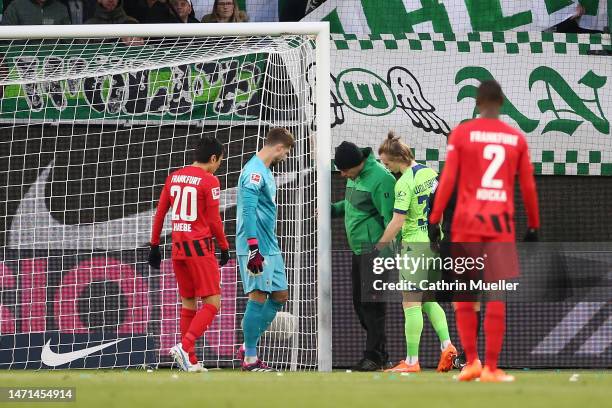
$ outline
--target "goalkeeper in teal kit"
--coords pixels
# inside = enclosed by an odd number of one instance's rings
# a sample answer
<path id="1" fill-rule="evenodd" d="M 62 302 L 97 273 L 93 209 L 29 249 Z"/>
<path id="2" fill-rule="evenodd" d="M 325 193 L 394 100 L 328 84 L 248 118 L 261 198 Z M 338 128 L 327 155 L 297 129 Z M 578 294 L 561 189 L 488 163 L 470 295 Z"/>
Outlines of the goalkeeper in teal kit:
<path id="1" fill-rule="evenodd" d="M 276 185 L 270 167 L 285 160 L 294 143 L 294 138 L 288 130 L 281 128 L 273 128 L 267 134 L 264 147 L 246 163 L 242 171 L 238 183 L 236 247 L 237 258 L 244 291 L 249 296 L 242 323 L 244 343 L 237 352 L 244 371 L 264 372 L 273 370 L 257 357 L 257 345 L 260 338 L 289 297 L 283 257 L 276 236 L 277 207 L 275 198 L 276 194 Z"/>

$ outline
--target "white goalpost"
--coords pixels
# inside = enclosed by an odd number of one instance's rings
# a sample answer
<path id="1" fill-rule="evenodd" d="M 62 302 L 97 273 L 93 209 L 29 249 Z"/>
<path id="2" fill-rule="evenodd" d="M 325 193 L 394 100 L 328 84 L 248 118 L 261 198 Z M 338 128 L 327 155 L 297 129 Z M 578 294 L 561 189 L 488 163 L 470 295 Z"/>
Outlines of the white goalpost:
<path id="1" fill-rule="evenodd" d="M 36 26 L 0 27 L 0 191 L 0 298 L 0 368 L 67 368 L 162 367 L 172 364 L 166 350 L 178 340 L 179 301 L 170 260 L 170 222 L 167 218 L 162 235 L 164 258 L 160 271 L 148 268 L 146 258 L 152 218 L 165 177 L 173 170 L 191 163 L 190 151 L 196 140 L 205 135 L 217 137 L 225 146 L 226 158 L 216 174 L 222 184 L 221 210 L 231 249 L 235 249 L 236 185 L 241 168 L 257 150 L 269 128 L 286 126 L 294 135 L 297 143 L 288 160 L 274 168 L 279 210 L 277 232 L 286 263 L 289 286 L 289 301 L 258 345 L 263 359 L 277 369 L 332 371 L 331 234 L 330 38 L 328 22 L 308 23 L 278 23 Z M 237 367 L 234 352 L 242 341 L 240 323 L 246 300 L 235 261 L 222 268 L 222 302 L 219 316 L 197 345 L 198 357 L 207 367 Z"/>

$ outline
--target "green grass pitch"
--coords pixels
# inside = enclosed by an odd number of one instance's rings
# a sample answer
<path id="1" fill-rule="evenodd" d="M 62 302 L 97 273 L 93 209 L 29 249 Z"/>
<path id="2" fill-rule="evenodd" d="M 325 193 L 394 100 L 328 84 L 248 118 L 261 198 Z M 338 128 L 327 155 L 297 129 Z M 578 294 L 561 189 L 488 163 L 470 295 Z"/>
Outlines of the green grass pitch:
<path id="1" fill-rule="evenodd" d="M 332 407 L 336 408 L 379 407 L 449 407 L 453 408 L 470 407 L 500 408 L 505 407 L 565 407 L 580 408 L 609 406 L 612 387 L 612 373 L 605 371 L 546 370 L 509 371 L 518 377 L 516 382 L 502 384 L 458 383 L 451 378 L 458 373 L 439 374 L 429 371 L 405 376 L 382 373 L 348 373 L 341 371 L 330 373 L 245 373 L 227 370 L 212 370 L 206 373 L 184 373 L 163 369 L 149 373 L 139 370 L 116 370 L 0 371 L 0 387 L 76 387 L 76 401 L 69 403 L 0 403 L 0 408 L 17 407 L 85 407 L 89 408 L 136 407 L 224 407 L 306 407 L 313 408 Z"/>

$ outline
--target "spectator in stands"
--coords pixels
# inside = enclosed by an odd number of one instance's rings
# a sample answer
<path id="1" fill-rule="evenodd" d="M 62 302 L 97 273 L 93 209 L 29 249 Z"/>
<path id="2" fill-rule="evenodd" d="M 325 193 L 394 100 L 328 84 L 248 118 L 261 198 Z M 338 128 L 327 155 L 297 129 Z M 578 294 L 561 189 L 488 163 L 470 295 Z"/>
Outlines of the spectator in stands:
<path id="1" fill-rule="evenodd" d="M 95 6 L 95 1 L 89 0 L 60 0 L 66 7 L 70 16 L 71 24 L 84 24 L 82 23 L 93 15 L 93 10 Z"/>
<path id="2" fill-rule="evenodd" d="M 96 8 L 94 16 L 86 21 L 85 24 L 125 24 L 138 23 L 138 20 L 128 15 L 122 7 L 122 0 L 97 0 Z"/>
<path id="3" fill-rule="evenodd" d="M 122 7 L 122 0 L 97 0 L 94 16 L 86 21 L 85 24 L 131 24 L 138 23 L 138 20 L 128 15 Z M 124 37 L 120 39 L 125 45 L 132 46 L 137 46 L 144 45 L 144 40 L 139 37 Z"/>
<path id="4" fill-rule="evenodd" d="M 135 18 L 141 23 L 146 23 L 147 18 L 147 14 L 149 10 L 149 5 L 147 0 L 130 0 L 124 3 L 123 7 L 127 14 Z M 155 3 L 155 1 L 152 2 Z"/>
<path id="5" fill-rule="evenodd" d="M 215 0 L 212 13 L 205 15 L 202 19 L 202 23 L 216 23 L 239 22 L 247 22 L 249 19 L 246 13 L 240 9 L 237 3 L 237 0 Z"/>
<path id="6" fill-rule="evenodd" d="M 58 25 L 71 24 L 70 17 L 66 6 L 57 0 L 13 0 L 8 6 L 3 14 L 2 25 Z"/>
<path id="7" fill-rule="evenodd" d="M 170 0 L 170 5 L 178 18 L 182 23 L 199 23 L 194 14 L 191 0 Z"/>
<path id="8" fill-rule="evenodd" d="M 181 21 L 177 14 L 167 0 L 133 0 L 126 3 L 124 7 L 127 14 L 132 16 L 137 19 L 140 23 L 150 24 L 167 23 L 180 23 Z"/>

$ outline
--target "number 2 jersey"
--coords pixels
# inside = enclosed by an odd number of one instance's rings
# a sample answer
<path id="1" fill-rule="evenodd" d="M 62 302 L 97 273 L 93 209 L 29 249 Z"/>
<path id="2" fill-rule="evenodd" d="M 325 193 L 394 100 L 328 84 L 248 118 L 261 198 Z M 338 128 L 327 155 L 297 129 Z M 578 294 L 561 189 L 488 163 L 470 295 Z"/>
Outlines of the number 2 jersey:
<path id="1" fill-rule="evenodd" d="M 172 258 L 177 259 L 195 256 L 201 256 L 211 252 L 209 247 L 212 237 L 216 238 L 218 246 L 223 250 L 229 249 L 229 245 L 225 235 L 219 211 L 220 191 L 220 185 L 217 177 L 201 168 L 196 166 L 187 166 L 170 174 L 167 178 L 159 200 L 152 231 L 151 244 L 158 245 L 166 213 L 171 209 L 172 219 Z"/>
<path id="2" fill-rule="evenodd" d="M 430 218 L 430 223 L 439 223 L 443 212 L 456 185 L 457 189 L 457 202 L 452 225 L 452 233 L 464 233 L 486 237 L 505 235 L 514 237 L 514 183 L 518 174 L 520 186 L 528 217 L 528 227 L 539 228 L 538 202 L 533 171 L 526 140 L 522 133 L 498 119 L 486 118 L 478 118 L 459 125 L 452 132 L 449 138 L 446 161 L 439 184 Z"/>

